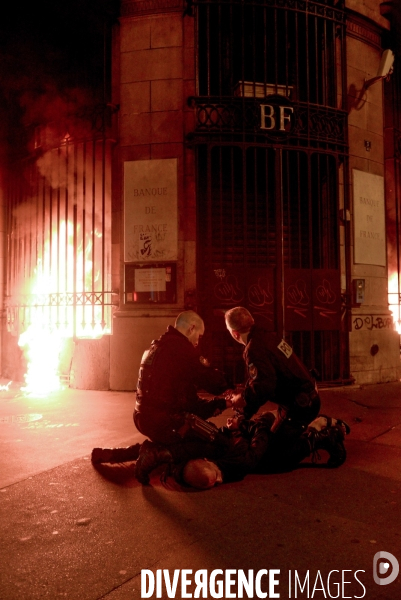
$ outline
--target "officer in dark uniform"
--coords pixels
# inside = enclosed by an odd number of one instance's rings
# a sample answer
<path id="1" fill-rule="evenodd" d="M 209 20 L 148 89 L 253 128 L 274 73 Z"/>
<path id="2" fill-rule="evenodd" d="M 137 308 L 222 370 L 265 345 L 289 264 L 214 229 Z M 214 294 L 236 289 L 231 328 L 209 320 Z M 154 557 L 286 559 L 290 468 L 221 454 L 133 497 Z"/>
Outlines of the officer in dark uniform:
<path id="1" fill-rule="evenodd" d="M 227 420 L 229 442 L 224 453 L 220 453 L 205 459 L 193 459 L 176 467 L 172 473 L 178 483 L 183 483 L 199 489 L 208 489 L 220 483 L 239 480 L 249 473 L 267 473 L 293 470 L 306 458 L 311 456 L 314 463 L 320 460 L 319 450 L 325 450 L 329 455 L 326 467 L 333 468 L 341 466 L 347 458 L 344 443 L 344 435 L 349 432 L 349 427 L 344 421 L 328 417 L 318 418 L 302 433 L 288 437 L 285 425 L 274 434 L 270 431 L 275 419 L 273 412 L 265 412 L 248 421 L 235 418 Z"/>
<path id="2" fill-rule="evenodd" d="M 150 471 L 159 464 L 170 461 L 172 455 L 177 459 L 179 454 L 187 458 L 202 455 L 203 449 L 197 450 L 197 432 L 202 426 L 202 421 L 219 414 L 231 405 L 231 400 L 224 397 L 216 397 L 208 401 L 199 397 L 198 390 L 218 395 L 223 393 L 228 386 L 223 373 L 211 367 L 205 359 L 199 356 L 196 348 L 205 328 L 202 318 L 193 311 L 186 311 L 178 315 L 174 327 L 169 326 L 166 333 L 153 342 L 142 358 L 137 387 L 137 398 L 134 414 L 134 421 L 138 430 L 154 443 L 146 442 L 142 445 L 136 467 L 136 478 L 143 483 L 148 483 Z M 193 415 L 201 418 L 194 420 Z"/>
<path id="3" fill-rule="evenodd" d="M 287 342 L 280 340 L 273 334 L 256 325 L 252 316 L 247 309 L 239 306 L 228 311 L 225 316 L 227 328 L 234 339 L 245 346 L 244 356 L 248 377 L 243 393 L 232 396 L 233 407 L 241 410 L 245 418 L 250 419 L 267 400 L 278 404 L 277 418 L 271 427 L 274 433 L 284 422 L 297 429 L 304 430 L 318 414 L 320 409 L 320 401 L 315 382 L 307 369 L 295 354 Z"/>

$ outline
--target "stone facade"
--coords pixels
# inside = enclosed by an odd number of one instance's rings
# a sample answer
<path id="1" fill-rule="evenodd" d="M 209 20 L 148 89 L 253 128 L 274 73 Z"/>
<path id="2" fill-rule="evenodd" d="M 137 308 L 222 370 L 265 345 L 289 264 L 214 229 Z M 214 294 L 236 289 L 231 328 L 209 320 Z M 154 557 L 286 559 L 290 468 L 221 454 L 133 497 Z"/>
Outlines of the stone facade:
<path id="1" fill-rule="evenodd" d="M 119 140 L 118 179 L 121 183 L 119 195 L 114 204 L 113 264 L 120 267 L 114 271 L 114 288 L 120 290 L 120 309 L 115 313 L 110 348 L 110 388 L 127 390 L 135 388 L 140 358 L 152 339 L 160 336 L 169 324 L 173 324 L 178 312 L 189 306 L 188 299 L 196 286 L 195 259 L 196 229 L 195 193 L 193 152 L 184 145 L 185 132 L 193 129 L 192 120 L 193 116 L 186 99 L 194 93 L 195 83 L 194 36 L 194 20 L 182 16 L 182 4 L 175 2 L 125 2 L 122 6 L 119 35 L 119 45 L 115 57 L 119 64 L 119 80 L 116 85 L 116 103 L 120 104 L 119 123 Z M 123 244 L 123 185 L 122 174 L 125 161 L 178 158 L 178 216 L 177 304 L 139 307 L 125 305 L 124 284 L 124 266 L 121 248 Z"/>
<path id="2" fill-rule="evenodd" d="M 196 214 L 194 153 L 184 142 L 186 134 L 194 129 L 193 112 L 186 100 L 195 93 L 195 71 L 196 57 L 194 19 L 183 15 L 183 6 L 174 0 L 139 2 L 133 0 L 122 3 L 119 33 L 115 45 L 115 103 L 120 105 L 118 151 L 114 175 L 113 226 L 113 289 L 119 290 L 120 305 L 114 316 L 113 334 L 110 339 L 110 389 L 134 389 L 141 355 L 152 339 L 160 335 L 180 311 L 192 306 L 196 299 L 192 294 L 196 287 Z M 387 265 L 360 264 L 354 261 L 353 170 L 384 177 L 383 85 L 381 80 L 364 90 L 364 81 L 376 75 L 382 54 L 381 33 L 389 27 L 389 22 L 380 15 L 379 1 L 346 0 L 347 9 L 346 72 L 348 116 L 349 166 L 340 173 L 340 187 L 349 186 L 350 209 L 345 211 L 340 230 L 343 293 L 347 293 L 352 305 L 349 314 L 349 347 L 350 375 L 360 384 L 395 380 L 400 377 L 399 334 L 394 331 L 388 306 L 388 283 Z M 148 160 L 162 158 L 178 158 L 178 229 L 177 302 L 171 305 L 133 306 L 125 303 L 124 284 L 124 261 L 122 253 L 124 232 L 123 181 L 123 166 L 125 161 Z M 353 289 L 355 279 L 364 279 L 365 291 L 363 302 L 356 302 Z"/>
<path id="3" fill-rule="evenodd" d="M 365 90 L 364 81 L 376 76 L 383 50 L 381 46 L 381 31 L 389 28 L 389 23 L 380 14 L 379 2 L 347 2 L 347 8 L 358 13 L 350 13 L 347 22 L 347 63 L 348 117 L 351 214 L 351 280 L 363 279 L 365 283 L 365 297 L 362 303 L 357 303 L 353 297 L 351 316 L 350 349 L 350 371 L 356 382 L 362 384 L 396 380 L 400 378 L 399 334 L 394 330 L 388 305 L 388 279 L 387 264 L 383 265 L 358 264 L 355 260 L 354 247 L 354 237 L 355 233 L 353 207 L 357 199 L 353 196 L 352 175 L 353 169 L 385 178 L 384 163 L 383 83 L 380 79 Z"/>
<path id="4" fill-rule="evenodd" d="M 112 104 L 117 122 L 112 171 L 112 253 L 111 270 L 114 310 L 112 334 L 98 340 L 76 340 L 71 359 L 70 385 L 77 388 L 127 390 L 135 389 L 140 359 L 151 340 L 160 336 L 182 310 L 196 308 L 200 261 L 196 251 L 199 246 L 197 222 L 197 182 L 204 174 L 197 172 L 195 150 L 189 141 L 190 135 L 203 125 L 190 99 L 200 92 L 196 87 L 197 44 L 194 19 L 190 8 L 177 0 L 123 0 L 113 45 Z M 389 98 L 383 99 L 383 81 L 379 80 L 366 88 L 365 81 L 376 76 L 383 51 L 383 33 L 390 29 L 390 21 L 381 15 L 379 0 L 346 0 L 346 51 L 343 55 L 340 37 L 333 35 L 333 44 L 337 46 L 337 93 L 326 108 L 343 115 L 343 124 L 348 113 L 347 139 L 349 152 L 344 153 L 345 139 L 342 147 L 311 145 L 307 150 L 311 152 L 317 147 L 322 156 L 336 155 L 338 191 L 341 291 L 344 301 L 342 313 L 347 342 L 342 350 L 342 359 L 349 364 L 349 379 L 359 384 L 393 381 L 400 378 L 400 336 L 394 329 L 388 301 L 388 252 L 383 258 L 377 249 L 373 251 L 373 259 L 361 255 L 361 241 L 358 237 L 361 216 L 357 212 L 356 174 L 366 181 L 383 182 L 383 203 L 398 202 L 392 174 L 394 152 L 390 138 L 386 139 L 385 112 L 392 108 Z M 139 302 L 128 289 L 127 268 L 130 264 L 125 254 L 126 232 L 124 165 L 136 161 L 149 161 L 173 158 L 176 162 L 177 246 L 174 262 L 174 300 L 161 302 Z M 3 326 L 3 372 L 20 374 L 21 352 Z M 5 230 L 3 198 L 0 198 L 0 286 L 4 291 Z M 372 231 L 386 242 L 386 225 L 375 222 Z M 364 281 L 363 298 L 356 298 L 356 281 Z M 369 202 L 380 203 L 381 196 L 370 190 Z M 213 98 L 209 106 L 208 123 L 213 125 Z M 330 7 L 326 6 L 325 18 L 330 19 Z M 361 218 L 373 218 L 368 210 Z M 345 128 L 337 123 L 338 128 L 342 133 Z M 139 268 L 147 268 L 146 260 Z"/>

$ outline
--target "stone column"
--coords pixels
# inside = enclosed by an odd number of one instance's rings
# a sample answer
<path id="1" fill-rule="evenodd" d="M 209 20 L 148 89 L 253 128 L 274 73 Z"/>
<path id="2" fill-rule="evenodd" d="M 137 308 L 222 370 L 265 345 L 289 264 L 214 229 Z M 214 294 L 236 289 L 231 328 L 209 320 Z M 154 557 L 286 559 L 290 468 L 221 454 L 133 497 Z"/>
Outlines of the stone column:
<path id="1" fill-rule="evenodd" d="M 193 114 L 187 103 L 188 96 L 193 95 L 195 87 L 194 18 L 184 14 L 185 5 L 178 0 L 129 0 L 122 2 L 118 48 L 115 57 L 118 62 L 119 80 L 119 155 L 115 175 L 120 183 L 118 196 L 114 198 L 113 231 L 114 264 L 119 256 L 120 283 L 119 288 L 120 306 L 115 314 L 110 351 L 110 385 L 112 389 L 131 389 L 135 387 L 140 358 L 152 339 L 161 335 L 169 324 L 173 324 L 178 313 L 185 309 L 187 294 L 196 288 L 195 257 L 196 229 L 194 152 L 185 146 L 185 133 L 193 129 Z M 167 159 L 177 159 L 178 193 L 178 258 L 176 262 L 177 288 L 176 302 L 169 304 L 141 305 L 125 303 L 124 288 L 124 162 L 129 161 Z"/>

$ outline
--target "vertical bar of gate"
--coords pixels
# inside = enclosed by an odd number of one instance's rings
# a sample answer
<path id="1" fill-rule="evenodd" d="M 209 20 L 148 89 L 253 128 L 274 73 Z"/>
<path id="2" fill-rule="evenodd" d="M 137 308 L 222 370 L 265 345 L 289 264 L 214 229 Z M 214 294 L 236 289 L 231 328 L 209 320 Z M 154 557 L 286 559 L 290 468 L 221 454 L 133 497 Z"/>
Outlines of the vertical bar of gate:
<path id="1" fill-rule="evenodd" d="M 295 29 L 295 57 L 303 56 L 299 50 L 299 43 L 300 45 L 299 36 L 299 25 L 298 21 L 299 17 L 299 13 L 294 11 Z M 295 60 L 295 84 L 296 96 L 299 102 L 300 98 L 300 76 L 299 71 L 300 69 L 299 60 Z"/>
<path id="2" fill-rule="evenodd" d="M 73 297 L 73 310 L 72 314 L 73 322 L 72 336 L 75 340 L 77 333 L 77 305 L 78 301 L 77 294 L 77 274 L 78 252 L 77 242 L 78 214 L 78 183 L 77 179 L 78 171 L 78 145 L 75 141 L 73 148 L 74 165 L 73 172 L 73 263 L 72 267 L 73 271 L 73 291 L 72 289 Z"/>
<path id="3" fill-rule="evenodd" d="M 279 307 L 277 311 L 277 332 L 279 337 L 285 338 L 286 334 L 285 328 L 284 281 L 284 239 L 283 232 L 284 228 L 283 213 L 283 180 L 282 176 L 283 170 L 283 164 L 282 156 L 283 150 L 280 148 L 275 148 L 275 177 L 276 185 L 275 190 L 277 195 L 275 204 L 277 209 L 276 212 L 276 231 L 278 234 L 276 238 L 278 242 L 276 246 L 276 266 L 277 264 L 276 290 L 277 306 Z"/>
<path id="4" fill-rule="evenodd" d="M 323 38 L 321 42 L 322 48 L 322 56 L 321 60 L 322 64 L 322 72 L 321 76 L 323 89 L 322 92 L 322 102 L 326 107 L 328 104 L 328 91 L 329 87 L 328 84 L 328 66 L 327 37 L 327 28 L 328 24 L 327 19 L 323 19 Z M 318 76 L 318 81 L 320 78 Z"/>
<path id="5" fill-rule="evenodd" d="M 73 258 L 74 256 L 73 265 L 73 291 L 72 289 L 73 297 L 73 311 L 72 315 L 73 319 L 72 327 L 72 336 L 75 341 L 77 334 L 77 264 L 78 260 L 77 241 L 77 230 L 78 224 L 77 205 L 75 202 L 73 205 Z"/>
<path id="6" fill-rule="evenodd" d="M 264 80 L 265 88 L 266 90 L 266 85 L 268 82 L 268 73 L 267 50 L 267 34 L 266 36 L 267 28 L 267 9 L 265 5 L 263 8 L 263 29 L 264 33 L 263 40 L 263 64 Z"/>
<path id="7" fill-rule="evenodd" d="M 27 265 L 27 237 L 26 224 L 24 221 L 23 215 L 20 216 L 21 230 L 22 257 L 22 266 L 24 277 L 24 283 L 25 281 L 25 277 Z M 22 201 L 23 199 L 22 205 L 27 204 L 27 199 L 26 184 L 23 189 L 23 196 Z M 25 322 L 27 310 L 25 306 L 24 321 Z M 24 290 L 26 293 L 26 288 L 24 285 Z"/>
<path id="8" fill-rule="evenodd" d="M 248 204 L 247 183 L 247 171 L 246 167 L 247 161 L 247 146 L 241 148 L 241 157 L 242 179 L 242 211 L 243 219 L 242 223 L 243 231 L 243 246 L 244 250 L 243 255 L 243 272 L 245 272 L 250 264 L 250 251 L 248 243 L 248 221 L 247 208 Z M 234 158 L 232 155 L 232 166 L 233 164 L 232 172 L 234 176 Z M 247 281 L 245 281 L 245 285 L 244 292 L 246 292 L 247 286 Z M 233 180 L 234 188 L 234 195 L 235 193 L 235 180 Z"/>
<path id="9" fill-rule="evenodd" d="M 312 17 L 314 25 L 314 65 L 315 73 L 314 71 L 315 77 L 314 86 L 314 100 L 316 104 L 321 103 L 320 85 L 323 85 L 323 83 L 319 81 L 319 52 L 318 37 L 319 39 L 318 32 L 318 19 L 315 15 L 314 17 Z"/>
<path id="10" fill-rule="evenodd" d="M 61 173 L 62 151 L 61 147 L 58 147 L 56 152 L 57 162 L 57 190 L 56 197 L 57 201 L 56 214 L 56 258 L 56 271 L 55 275 L 57 279 L 56 301 L 57 311 L 57 329 L 61 324 L 62 315 L 61 304 L 61 282 L 60 257 L 61 233 L 60 221 L 61 219 Z M 52 190 L 51 188 L 50 193 L 49 231 L 49 237 L 50 241 L 49 248 L 49 274 L 53 276 L 53 236 L 53 211 Z"/>
<path id="11" fill-rule="evenodd" d="M 212 204 L 213 200 L 212 191 L 212 173 L 211 169 L 212 159 L 211 155 L 212 153 L 212 148 L 208 145 L 204 148 L 206 156 L 205 164 L 206 168 L 206 198 L 203 199 L 206 204 L 206 208 L 207 212 L 206 217 L 206 264 L 211 272 L 213 265 L 213 249 L 212 226 Z M 206 276 L 207 281 L 212 275 L 211 273 Z M 198 161 L 199 159 L 199 150 L 198 152 Z M 199 172 L 198 177 L 199 179 Z M 199 180 L 198 185 L 199 187 Z"/>
<path id="12" fill-rule="evenodd" d="M 41 250 L 40 248 L 41 256 L 41 264 L 42 262 L 41 275 L 42 279 L 45 280 L 46 274 L 46 258 L 45 254 L 46 216 L 46 179 L 42 175 L 41 179 L 42 183 L 41 206 L 42 204 L 41 219 L 39 226 L 41 238 Z M 52 309 L 49 305 L 48 312 L 50 316 Z M 47 303 L 50 304 L 50 294 L 48 294 L 48 298 Z"/>
<path id="13" fill-rule="evenodd" d="M 240 5 L 241 15 L 239 26 L 241 41 L 241 81 L 244 82 L 246 78 L 245 75 L 245 38 L 244 31 L 245 13 L 245 9 L 243 1 Z M 243 116 L 245 113 L 245 93 L 241 93 L 242 101 L 242 106 Z"/>
<path id="14" fill-rule="evenodd" d="M 210 73 L 211 69 L 210 63 L 211 59 L 210 44 L 210 8 L 209 4 L 206 4 L 206 38 L 207 50 L 206 54 L 207 68 L 207 95 L 210 96 L 211 94 L 210 81 L 211 83 L 211 77 Z"/>
<path id="15" fill-rule="evenodd" d="M 105 267 L 106 269 L 105 260 L 105 199 L 106 199 L 105 195 L 106 189 L 105 190 L 106 178 L 106 158 L 105 149 L 106 151 L 105 140 L 103 136 L 102 141 L 102 191 L 101 189 L 102 197 L 102 236 L 101 240 L 102 246 L 101 245 L 102 251 L 102 276 L 101 299 L 101 311 L 102 317 L 101 322 L 102 334 L 104 330 L 106 325 L 105 314 L 105 305 L 104 301 L 105 295 Z"/>
<path id="16" fill-rule="evenodd" d="M 64 290 L 67 296 L 69 295 L 69 288 L 68 273 L 69 269 L 68 260 L 68 246 L 69 204 L 69 140 L 67 137 L 65 145 L 65 192 L 64 196 L 65 200 L 64 214 L 65 224 L 64 247 Z M 69 326 L 69 301 L 67 300 L 65 304 L 65 326 L 67 330 Z M 73 296 L 72 301 L 74 306 L 74 298 Z"/>
<path id="17" fill-rule="evenodd" d="M 269 195 L 269 180 L 270 182 L 269 159 L 270 153 L 268 148 L 264 148 L 264 169 L 265 177 L 264 181 L 265 185 L 264 196 L 264 200 L 266 207 L 266 218 L 265 222 L 266 232 L 267 256 L 267 267 L 276 266 L 276 260 L 273 265 L 271 264 L 270 247 L 270 231 L 271 227 L 270 220 L 270 206 L 274 204 L 273 202 L 270 202 Z"/>
<path id="18" fill-rule="evenodd" d="M 312 204 L 312 177 L 311 154 L 308 154 L 307 159 L 307 192 L 308 202 L 308 221 L 309 233 L 308 237 L 310 241 L 309 244 L 309 254 L 308 258 L 311 280 L 314 266 L 314 255 L 313 251 L 314 245 L 314 235 L 319 235 L 319 233 L 314 230 L 321 228 L 313 228 L 313 211 L 315 207 Z M 309 334 L 310 338 L 310 356 L 311 366 L 315 368 L 316 362 L 316 356 L 315 335 L 313 313 L 313 299 L 312 302 L 312 315 L 311 330 Z M 319 168 L 317 174 L 316 172 L 315 177 L 319 178 Z M 319 199 L 316 204 L 320 204 Z M 313 290 L 311 285 L 312 293 L 313 295 Z M 319 161 L 319 154 L 317 154 L 318 158 Z M 320 223 L 319 218 L 318 221 Z"/>
<path id="19" fill-rule="evenodd" d="M 274 8 L 274 21 L 275 25 L 274 30 L 274 83 L 277 84 L 279 76 L 278 73 L 278 20 L 278 16 L 277 8 Z"/>
<path id="20" fill-rule="evenodd" d="M 30 164 L 29 191 L 29 203 L 30 207 L 29 212 L 29 241 L 27 245 L 29 249 L 29 261 L 26 265 L 27 270 L 26 274 L 28 283 L 28 290 L 32 299 L 32 288 L 34 268 L 34 262 L 35 258 L 34 253 L 34 238 L 36 238 L 33 233 L 35 220 L 34 215 L 32 214 L 34 207 L 34 199 L 37 191 L 35 188 L 35 182 L 36 178 L 32 168 L 32 164 Z M 27 303 L 29 306 L 29 326 L 31 323 L 34 310 L 32 304 L 32 300 L 30 299 Z"/>
<path id="21" fill-rule="evenodd" d="M 96 251 L 95 242 L 96 238 L 95 231 L 96 223 L 95 219 L 96 211 L 96 142 L 94 138 L 92 141 L 92 262 L 91 285 L 91 296 L 92 300 L 91 304 L 92 320 L 92 331 L 95 327 L 95 280 L 96 258 Z"/>
<path id="22" fill-rule="evenodd" d="M 41 178 L 39 172 L 37 168 L 35 168 L 36 192 L 35 191 L 36 204 L 35 227 L 35 257 L 34 262 L 33 275 L 38 282 L 40 279 L 40 270 L 39 266 L 40 252 L 40 218 L 41 210 L 40 212 L 41 196 Z M 42 300 L 42 305 L 45 304 Z"/>
<path id="23" fill-rule="evenodd" d="M 285 11 L 284 15 L 285 21 L 285 34 L 286 38 L 285 51 L 285 77 L 286 95 L 288 98 L 289 72 L 288 67 L 289 63 L 288 58 L 289 47 L 288 42 L 288 34 L 289 30 L 288 23 L 288 11 Z"/>
<path id="24" fill-rule="evenodd" d="M 256 67 L 256 51 L 255 43 L 252 43 L 254 44 L 248 46 L 249 50 L 252 54 L 252 81 L 254 85 L 253 89 L 255 90 L 254 94 L 256 95 L 256 88 L 255 84 L 257 80 Z M 250 7 L 251 17 L 250 22 L 252 27 L 251 31 L 255 33 L 255 5 L 251 3 Z"/>
<path id="25" fill-rule="evenodd" d="M 296 152 L 297 168 L 297 202 L 297 207 L 298 229 L 298 249 L 299 263 L 296 268 L 303 268 L 303 259 L 304 251 L 302 242 L 303 238 L 302 231 L 302 221 L 301 217 L 302 213 L 301 198 L 301 173 L 300 156 L 300 152 Z M 308 206 L 309 219 L 308 226 L 309 227 L 308 238 L 310 240 L 312 239 L 311 214 Z M 310 191 L 309 189 L 308 198 L 308 203 L 309 201 Z M 309 262 L 309 268 L 311 268 L 310 260 Z"/>
<path id="26" fill-rule="evenodd" d="M 82 330 L 86 332 L 86 140 L 83 141 L 82 158 L 82 283 L 81 281 L 82 289 Z"/>
<path id="27" fill-rule="evenodd" d="M 305 63 L 306 71 L 306 101 L 309 105 L 310 101 L 310 63 L 309 40 L 309 22 L 310 18 L 308 11 L 305 11 L 305 45 L 306 65 Z M 299 54 L 302 56 L 302 53 Z"/>
<path id="28" fill-rule="evenodd" d="M 200 68 L 199 57 L 200 52 L 199 49 L 199 28 L 200 14 L 201 10 L 200 6 L 196 4 L 194 7 L 195 15 L 194 13 L 195 23 L 195 50 L 194 54 L 195 64 L 195 85 L 196 93 L 199 97 L 200 93 L 199 72 Z"/>
<path id="29" fill-rule="evenodd" d="M 264 256 L 263 249 L 263 244 L 260 240 L 263 242 L 263 234 L 259 236 L 259 196 L 258 173 L 258 162 L 259 154 L 257 148 L 252 148 L 253 156 L 253 183 L 254 205 L 254 212 L 252 226 L 254 233 L 254 242 L 253 253 L 255 265 L 259 265 L 259 261 L 263 266 L 267 266 L 262 257 Z M 267 237 L 267 229 L 266 231 L 266 239 Z M 247 152 L 250 152 L 250 148 Z"/>
<path id="30" fill-rule="evenodd" d="M 15 182 L 14 173 L 12 172 L 7 179 L 7 189 L 9 200 L 6 204 L 7 240 L 7 248 L 8 266 L 6 274 L 6 283 L 5 290 L 7 302 L 15 306 L 16 302 L 16 295 L 12 283 L 15 260 L 15 226 L 13 212 L 15 200 Z M 13 327 L 13 318 L 11 306 L 8 308 L 7 321 L 8 328 L 10 332 Z"/>
<path id="31" fill-rule="evenodd" d="M 221 26 L 222 22 L 221 15 L 222 7 L 220 2 L 218 2 L 217 5 L 218 32 L 218 50 L 217 57 L 218 65 L 217 63 L 218 77 L 218 94 L 220 99 L 223 94 L 222 83 L 223 61 L 223 57 L 222 34 L 222 28 Z"/>

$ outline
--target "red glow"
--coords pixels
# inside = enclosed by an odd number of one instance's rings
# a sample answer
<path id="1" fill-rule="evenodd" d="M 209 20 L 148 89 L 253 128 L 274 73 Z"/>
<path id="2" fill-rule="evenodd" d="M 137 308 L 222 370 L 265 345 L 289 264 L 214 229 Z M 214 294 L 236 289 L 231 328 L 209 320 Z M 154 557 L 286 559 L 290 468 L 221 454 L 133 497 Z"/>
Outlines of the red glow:
<path id="1" fill-rule="evenodd" d="M 395 326 L 395 328 L 401 335 L 401 326 L 400 303 L 399 280 L 397 271 L 395 272 L 389 277 L 388 284 L 388 294 L 389 308 L 392 313 Z"/>
<path id="2" fill-rule="evenodd" d="M 103 307 L 90 304 L 82 304 L 78 306 L 71 305 L 39 306 L 31 309 L 31 323 L 19 338 L 18 344 L 24 351 L 27 362 L 27 372 L 24 377 L 26 385 L 21 390 L 34 395 L 43 395 L 62 389 L 59 371 L 60 356 L 68 340 L 74 336 L 82 338 L 98 338 L 111 331 L 101 326 L 101 319 L 99 312 Z M 82 293 L 89 287 L 92 280 L 96 282 L 99 277 L 99 272 L 93 272 L 93 263 L 89 260 L 92 236 L 91 231 L 85 246 L 81 244 L 78 250 L 74 250 L 74 230 L 71 222 L 61 221 L 58 231 L 53 231 L 49 239 L 45 240 L 43 257 L 38 262 L 35 272 L 36 276 L 30 283 L 30 293 L 37 297 L 49 295 L 56 289 L 61 293 L 67 294 L 75 286 L 76 294 Z M 51 267 L 51 258 L 57 251 L 59 258 L 59 268 L 56 274 Z M 68 265 L 74 264 L 74 252 L 76 253 L 75 270 L 67 269 Z M 101 237 L 101 233 L 95 232 L 96 237 Z M 64 244 L 64 240 L 68 240 L 68 244 Z M 58 244 L 61 238 L 63 244 Z"/>

